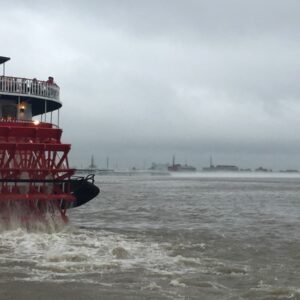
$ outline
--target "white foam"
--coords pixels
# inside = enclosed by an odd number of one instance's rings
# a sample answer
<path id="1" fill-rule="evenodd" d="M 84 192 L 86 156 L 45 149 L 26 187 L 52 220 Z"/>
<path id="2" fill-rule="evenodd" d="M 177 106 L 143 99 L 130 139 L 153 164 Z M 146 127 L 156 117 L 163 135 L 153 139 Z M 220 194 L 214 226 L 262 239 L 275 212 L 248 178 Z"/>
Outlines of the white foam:
<path id="1" fill-rule="evenodd" d="M 180 279 L 174 279 L 170 282 L 170 286 L 171 285 L 175 287 L 186 287 L 186 284 L 182 282 L 180 282 Z"/>
<path id="2" fill-rule="evenodd" d="M 176 258 L 170 257 L 161 245 L 153 242 L 140 241 L 129 238 L 125 235 L 113 233 L 108 231 L 99 231 L 74 228 L 68 226 L 60 231 L 49 233 L 48 232 L 36 231 L 31 232 L 23 228 L 18 228 L 6 231 L 2 231 L 0 238 L 0 249 L 2 253 L 0 260 L 0 266 L 10 263 L 15 271 L 22 273 L 21 277 L 25 280 L 73 280 L 77 276 L 83 278 L 80 275 L 93 273 L 98 274 L 113 272 L 120 269 L 130 269 L 138 267 L 142 267 L 151 271 L 162 272 L 173 274 L 176 269 Z"/>
<path id="3" fill-rule="evenodd" d="M 71 225 L 43 231 L 41 229 L 30 231 L 21 227 L 10 230 L 2 231 L 0 237 L 0 266 L 2 272 L 15 274 L 16 280 L 51 281 L 82 281 L 99 283 L 102 274 L 131 270 L 141 268 L 153 274 L 170 278 L 172 286 L 178 284 L 182 286 L 186 283 L 173 281 L 174 277 L 179 278 L 191 273 L 214 274 L 219 274 L 222 267 L 231 268 L 216 260 L 202 257 L 201 251 L 198 257 L 173 256 L 169 249 L 172 249 L 173 245 L 166 243 L 158 243 L 144 239 L 140 240 L 127 235 L 103 230 L 96 230 L 73 227 Z M 205 248 L 205 244 L 200 243 L 201 248 Z"/>
<path id="4" fill-rule="evenodd" d="M 152 290 L 150 291 L 157 290 L 161 290 L 161 285 L 160 287 L 157 283 L 153 282 L 151 282 L 146 286 L 141 288 L 141 290 Z"/>

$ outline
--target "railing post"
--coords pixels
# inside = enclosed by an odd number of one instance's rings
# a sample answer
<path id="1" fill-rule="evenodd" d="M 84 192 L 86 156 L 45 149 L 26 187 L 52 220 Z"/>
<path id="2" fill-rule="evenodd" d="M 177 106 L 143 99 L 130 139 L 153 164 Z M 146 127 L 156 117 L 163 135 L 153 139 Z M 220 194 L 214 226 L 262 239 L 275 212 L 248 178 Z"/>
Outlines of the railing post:
<path id="1" fill-rule="evenodd" d="M 47 106 L 47 100 L 45 100 L 45 116 L 44 121 L 46 122 Z"/>
<path id="2" fill-rule="evenodd" d="M 17 113 L 17 120 L 20 120 L 20 96 L 18 96 L 18 100 Z"/>

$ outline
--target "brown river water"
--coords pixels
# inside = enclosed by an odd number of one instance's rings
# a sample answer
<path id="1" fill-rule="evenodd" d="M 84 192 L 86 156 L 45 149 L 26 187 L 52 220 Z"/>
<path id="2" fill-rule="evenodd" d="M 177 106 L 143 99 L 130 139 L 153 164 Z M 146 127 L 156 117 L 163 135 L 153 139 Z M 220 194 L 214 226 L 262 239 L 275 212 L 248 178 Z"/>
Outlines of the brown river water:
<path id="1" fill-rule="evenodd" d="M 39 224 L 30 231 L 16 224 L 10 228 L 0 227 L 0 299 L 160 299 L 300 299 L 300 175 L 276 174 L 199 174 L 190 175 L 162 176 L 141 175 L 127 176 L 98 176 L 96 180 L 101 189 L 101 194 L 85 206 L 69 211 L 70 222 L 67 226 L 54 222 L 47 225 Z"/>

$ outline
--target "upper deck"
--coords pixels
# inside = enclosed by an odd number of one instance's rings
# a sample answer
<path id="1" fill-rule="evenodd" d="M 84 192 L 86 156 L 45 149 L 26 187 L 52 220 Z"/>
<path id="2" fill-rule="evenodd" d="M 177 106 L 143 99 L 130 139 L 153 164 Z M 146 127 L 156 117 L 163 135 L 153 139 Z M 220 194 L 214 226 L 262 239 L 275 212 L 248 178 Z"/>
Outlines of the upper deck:
<path id="1" fill-rule="evenodd" d="M 52 83 L 48 81 L 43 81 L 35 79 L 31 79 L 16 77 L 0 76 L 0 94 L 5 94 L 21 96 L 28 96 L 38 98 L 43 98 L 45 99 L 59 101 L 59 95 L 60 89 L 54 82 Z"/>
<path id="2" fill-rule="evenodd" d="M 61 107 L 62 105 L 60 101 L 60 89 L 58 85 L 54 83 L 52 78 L 50 76 L 47 81 L 43 81 L 35 79 L 30 79 L 18 77 L 4 76 L 0 76 L 0 98 L 20 98 L 23 100 L 30 101 L 32 105 L 32 111 L 33 115 L 37 115 L 43 113 L 45 109 L 45 102 L 47 102 L 47 112 L 55 110 Z"/>

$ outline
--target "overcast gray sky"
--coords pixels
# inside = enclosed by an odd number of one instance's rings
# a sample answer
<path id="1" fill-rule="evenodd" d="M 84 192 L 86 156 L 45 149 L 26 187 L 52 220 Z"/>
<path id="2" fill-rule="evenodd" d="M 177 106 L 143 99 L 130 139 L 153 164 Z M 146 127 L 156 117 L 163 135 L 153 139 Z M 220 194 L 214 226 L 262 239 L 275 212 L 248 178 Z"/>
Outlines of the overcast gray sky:
<path id="1" fill-rule="evenodd" d="M 7 75 L 44 79 L 52 74 L 60 87 L 63 106 L 61 113 L 61 124 L 64 130 L 63 141 L 72 143 L 71 162 L 78 167 L 87 165 L 93 153 L 99 166 L 104 166 L 107 154 L 112 164 L 120 167 L 149 165 L 152 161 L 161 162 L 171 161 L 172 154 L 176 154 L 177 161 L 203 166 L 209 164 L 209 155 L 213 156 L 215 163 L 236 164 L 241 167 L 300 168 L 300 59 L 300 1 L 294 0 L 197 0 L 169 0 L 49 1 L 1 1 L 0 55 L 12 57 L 12 61 L 7 64 Z"/>

